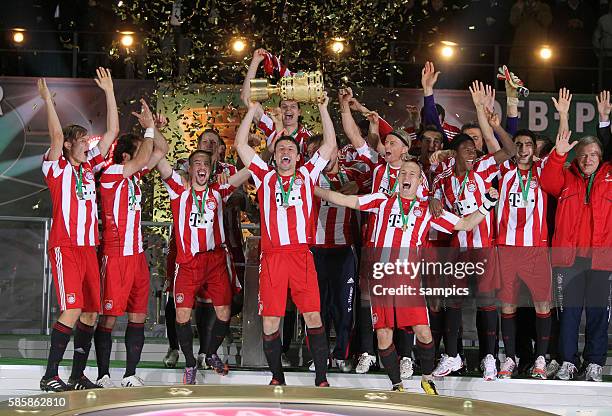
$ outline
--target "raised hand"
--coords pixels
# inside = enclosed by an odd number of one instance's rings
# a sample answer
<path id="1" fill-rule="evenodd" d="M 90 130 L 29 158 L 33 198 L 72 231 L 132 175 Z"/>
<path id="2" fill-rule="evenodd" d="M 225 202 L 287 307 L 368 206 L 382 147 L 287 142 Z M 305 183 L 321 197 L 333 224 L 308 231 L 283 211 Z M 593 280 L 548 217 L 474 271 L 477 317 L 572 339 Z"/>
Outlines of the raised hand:
<path id="1" fill-rule="evenodd" d="M 477 81 L 473 81 L 472 85 L 469 88 L 470 94 L 471 92 L 473 102 L 476 107 L 480 106 L 484 107 L 487 101 L 486 90 L 482 82 Z"/>
<path id="2" fill-rule="evenodd" d="M 256 49 L 253 54 L 252 61 L 258 63 L 258 64 L 264 60 L 267 52 L 265 49 L 261 48 L 257 49 Z"/>
<path id="3" fill-rule="evenodd" d="M 605 90 L 599 93 L 596 97 L 597 107 L 601 122 L 609 121 L 609 117 L 612 110 L 612 105 L 610 101 L 610 92 Z"/>
<path id="4" fill-rule="evenodd" d="M 553 97 L 552 96 L 552 100 L 556 109 L 558 113 L 562 114 L 568 114 L 572 98 L 572 94 L 570 92 L 567 88 L 561 88 L 559 91 L 559 96 L 558 100 Z"/>
<path id="5" fill-rule="evenodd" d="M 486 86 L 485 84 L 485 108 L 489 109 L 490 111 L 494 111 L 495 95 L 496 91 L 495 90 L 492 86 L 487 84 Z"/>
<path id="6" fill-rule="evenodd" d="M 555 151 L 561 156 L 567 154 L 573 147 L 577 145 L 578 141 L 571 142 L 570 144 L 569 140 L 571 136 L 571 131 L 562 131 L 557 135 L 555 147 Z"/>
<path id="7" fill-rule="evenodd" d="M 497 190 L 493 187 L 492 187 L 487 190 L 487 193 L 490 197 L 494 201 L 499 199 L 499 194 Z"/>
<path id="8" fill-rule="evenodd" d="M 440 71 L 436 72 L 435 68 L 433 63 L 428 61 L 422 69 L 422 73 L 421 82 L 425 95 L 432 95 L 434 87 L 437 81 Z"/>
<path id="9" fill-rule="evenodd" d="M 327 107 L 329 103 L 329 98 L 326 91 L 323 91 L 323 93 L 322 97 L 318 98 L 317 103 L 320 109 L 323 108 L 327 108 Z"/>
<path id="10" fill-rule="evenodd" d="M 51 99 L 51 95 L 46 83 L 46 81 L 44 78 L 40 78 L 37 83 L 38 85 L 38 90 L 40 95 L 42 99 L 46 101 Z"/>
<path id="11" fill-rule="evenodd" d="M 366 117 L 370 124 L 373 124 L 377 126 L 379 125 L 379 121 L 380 117 L 378 113 L 374 111 L 373 111 L 366 114 Z"/>
<path id="12" fill-rule="evenodd" d="M 344 88 L 339 90 L 338 95 L 339 102 L 341 111 L 348 111 L 351 109 L 351 105 L 355 105 L 351 101 L 356 101 L 353 97 L 352 89 L 349 86 L 348 88 Z"/>
<path id="13" fill-rule="evenodd" d="M 485 108 L 485 114 L 487 118 L 487 120 L 489 124 L 493 129 L 497 128 L 501 126 L 501 122 L 500 118 L 498 114 L 490 110 L 486 107 Z"/>
<path id="14" fill-rule="evenodd" d="M 155 127 L 155 121 L 152 113 L 148 105 L 144 99 L 140 99 L 141 107 L 141 113 L 133 112 L 132 113 L 138 120 L 142 127 L 146 129 Z"/>
<path id="15" fill-rule="evenodd" d="M 163 115 L 164 114 L 156 113 L 154 116 L 154 124 L 157 129 L 160 130 L 166 127 L 168 123 L 168 118 Z"/>
<path id="16" fill-rule="evenodd" d="M 275 130 L 279 131 L 283 128 L 282 117 L 282 110 L 278 107 L 274 107 L 276 108 L 271 109 L 268 113 L 271 119 L 272 119 L 275 126 Z"/>
<path id="17" fill-rule="evenodd" d="M 96 73 L 97 77 L 94 80 L 99 88 L 100 88 L 106 93 L 113 91 L 113 84 L 111 76 L 110 70 L 102 67 L 96 68 Z"/>

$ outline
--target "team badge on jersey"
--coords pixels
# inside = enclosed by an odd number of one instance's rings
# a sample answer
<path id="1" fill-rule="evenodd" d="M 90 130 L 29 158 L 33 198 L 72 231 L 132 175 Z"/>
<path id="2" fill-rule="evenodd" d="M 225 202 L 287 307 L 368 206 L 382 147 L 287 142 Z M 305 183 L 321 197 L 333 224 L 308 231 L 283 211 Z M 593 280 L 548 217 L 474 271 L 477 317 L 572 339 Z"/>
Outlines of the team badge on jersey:
<path id="1" fill-rule="evenodd" d="M 214 211 L 217 207 L 217 203 L 215 199 L 207 199 L 206 202 L 206 208 L 210 210 L 210 211 Z"/>
<path id="2" fill-rule="evenodd" d="M 88 170 L 85 174 L 85 178 L 89 181 L 93 181 L 94 180 L 94 176 L 92 171 Z"/>
<path id="3" fill-rule="evenodd" d="M 294 182 L 294 183 L 297 187 L 301 187 L 303 184 L 304 183 L 302 179 L 300 178 L 296 178 Z"/>
<path id="4" fill-rule="evenodd" d="M 184 299 L 184 294 L 182 293 L 177 293 L 176 296 L 176 303 L 178 304 L 183 303 Z"/>
<path id="5" fill-rule="evenodd" d="M 104 305 L 105 310 L 109 310 L 108 311 L 112 310 L 113 306 L 113 300 L 105 300 Z"/>
<path id="6" fill-rule="evenodd" d="M 377 313 L 372 313 L 372 324 L 375 325 L 376 325 L 378 321 L 378 317 Z"/>
<path id="7" fill-rule="evenodd" d="M 74 293 L 70 293 L 66 295 L 66 300 L 68 304 L 74 304 L 76 301 L 76 297 Z"/>
<path id="8" fill-rule="evenodd" d="M 467 187 L 468 191 L 472 193 L 476 191 L 477 187 L 475 182 L 473 181 L 469 181 L 467 185 Z"/>
<path id="9" fill-rule="evenodd" d="M 422 208 L 420 207 L 415 207 L 413 210 L 415 216 L 418 218 L 422 217 L 424 213 Z"/>

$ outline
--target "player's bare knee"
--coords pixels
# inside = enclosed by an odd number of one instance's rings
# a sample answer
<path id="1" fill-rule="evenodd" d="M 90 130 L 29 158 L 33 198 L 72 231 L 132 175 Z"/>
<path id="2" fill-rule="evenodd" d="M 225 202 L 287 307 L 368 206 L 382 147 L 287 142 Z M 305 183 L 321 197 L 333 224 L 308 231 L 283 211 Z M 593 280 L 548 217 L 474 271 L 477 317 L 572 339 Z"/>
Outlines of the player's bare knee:
<path id="1" fill-rule="evenodd" d="M 541 314 L 546 314 L 550 312 L 550 303 L 548 302 L 534 302 L 534 305 L 536 313 Z"/>
<path id="2" fill-rule="evenodd" d="M 177 308 L 176 311 L 176 322 L 180 324 L 183 324 L 189 322 L 191 318 L 191 314 L 192 310 L 189 308 Z"/>
<path id="3" fill-rule="evenodd" d="M 229 305 L 225 305 L 221 306 L 214 306 L 215 310 L 217 319 L 218 319 L 225 322 L 229 321 L 231 317 L 231 306 Z"/>
<path id="4" fill-rule="evenodd" d="M 416 325 L 412 327 L 416 337 L 421 343 L 428 344 L 433 340 L 430 328 L 428 325 Z"/>
<path id="5" fill-rule="evenodd" d="M 279 330 L 281 317 L 278 317 L 264 316 L 262 320 L 263 327 L 263 331 L 265 335 L 269 335 L 273 334 Z"/>
<path id="6" fill-rule="evenodd" d="M 385 349 L 389 348 L 393 341 L 393 330 L 390 328 L 381 328 L 376 330 L 378 348 L 381 349 Z"/>
<path id="7" fill-rule="evenodd" d="M 322 322 L 321 317 L 319 312 L 309 312 L 303 314 L 304 320 L 308 328 L 318 328 L 322 326 Z"/>
<path id="8" fill-rule="evenodd" d="M 113 329 L 116 322 L 116 318 L 115 316 L 105 315 L 101 315 L 99 318 L 98 325 L 104 328 Z"/>
<path id="9" fill-rule="evenodd" d="M 81 309 L 69 309 L 64 311 L 63 311 L 57 321 L 63 324 L 71 328 L 75 326 L 76 322 L 81 314 Z"/>
<path id="10" fill-rule="evenodd" d="M 516 313 L 517 307 L 517 305 L 511 304 L 504 304 L 506 303 L 502 304 L 501 310 L 503 314 L 512 314 Z"/>
<path id="11" fill-rule="evenodd" d="M 82 323 L 86 325 L 91 326 L 95 325 L 98 314 L 95 312 L 82 312 L 79 318 L 79 319 Z"/>
<path id="12" fill-rule="evenodd" d="M 136 323 L 144 323 L 146 320 L 146 316 L 148 316 L 144 313 L 128 313 L 128 318 L 129 322 Z"/>

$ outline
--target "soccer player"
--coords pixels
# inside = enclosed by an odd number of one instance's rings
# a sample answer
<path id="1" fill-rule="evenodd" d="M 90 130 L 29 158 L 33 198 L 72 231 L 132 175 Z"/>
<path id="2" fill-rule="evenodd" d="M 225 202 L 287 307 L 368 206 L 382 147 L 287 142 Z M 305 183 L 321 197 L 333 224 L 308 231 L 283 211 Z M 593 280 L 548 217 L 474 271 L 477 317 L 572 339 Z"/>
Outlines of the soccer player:
<path id="1" fill-rule="evenodd" d="M 172 169 L 165 158 L 160 161 L 157 167 L 170 196 L 177 250 L 176 264 L 177 270 L 174 283 L 174 299 L 176 307 L 176 329 L 180 348 L 185 356 L 186 364 L 183 380 L 183 384 L 195 384 L 197 371 L 196 359 L 193 354 L 193 336 L 190 319 L 196 295 L 203 284 L 215 308 L 216 319 L 211 332 L 206 358 L 207 364 L 220 374 L 227 375 L 228 367 L 221 360 L 216 353 L 229 329 L 232 296 L 227 269 L 224 232 L 223 227 L 223 205 L 234 190 L 248 178 L 248 171 L 244 169 L 229 179 L 227 185 L 209 184 L 209 179 L 212 172 L 213 156 L 207 152 L 196 150 L 189 156 L 189 186 L 185 186 L 179 174 Z"/>
<path id="2" fill-rule="evenodd" d="M 229 276 L 233 293 L 240 293 L 243 276 L 239 277 L 234 262 L 245 263 L 244 254 L 242 248 L 242 234 L 240 226 L 240 205 L 244 198 L 243 190 L 238 188 L 230 196 L 224 205 L 223 215 L 225 238 L 225 245 Z M 200 344 L 197 359 L 198 369 L 206 369 L 206 354 L 210 338 L 210 332 L 216 319 L 216 314 L 211 300 L 207 295 L 204 288 L 200 288 L 196 297 L 196 307 L 195 314 Z M 220 160 L 220 149 L 221 137 L 215 129 L 207 128 L 198 136 L 197 149 L 210 153 L 213 157 L 212 167 L 209 182 L 213 183 L 217 182 L 221 184 L 226 183 L 227 179 L 238 172 L 235 166 Z M 235 212 L 238 205 L 238 213 Z"/>
<path id="3" fill-rule="evenodd" d="M 510 378 L 516 367 L 516 336 L 517 332 L 516 319 L 518 298 L 521 280 L 529 289 L 536 309 L 536 359 L 531 374 L 535 378 L 546 379 L 546 355 L 551 326 L 550 304 L 551 300 L 552 278 L 547 246 L 548 234 L 546 218 L 548 196 L 540 188 L 540 174 L 546 159 L 542 159 L 534 162 L 536 139 L 533 133 L 527 130 L 520 130 L 513 139 L 518 151 L 516 157 L 501 164 L 500 193 L 499 206 L 496 219 L 497 233 L 497 241 L 501 283 L 498 299 L 502 302 L 501 319 L 501 328 L 506 357 L 498 374 L 498 378 Z"/>
<path id="4" fill-rule="evenodd" d="M 98 67 L 95 82 L 105 92 L 107 108 L 107 122 L 106 131 L 97 145 L 90 149 L 88 131 L 79 125 L 70 125 L 62 129 L 50 92 L 43 78 L 38 81 L 39 92 L 46 105 L 51 148 L 44 155 L 42 168 L 51 196 L 53 211 L 52 216 L 53 220 L 49 241 L 49 253 L 56 292 L 61 313 L 53 327 L 46 371 L 40 382 L 41 390 L 54 392 L 95 388 L 95 384 L 83 375 L 91 344 L 95 322 L 100 306 L 100 278 L 95 247 L 98 243 L 98 217 L 94 176 L 103 166 L 105 157 L 119 132 L 118 116 L 110 70 Z M 58 367 L 75 326 L 74 337 L 74 354 L 72 372 L 66 385 L 58 375 Z"/>
<path id="5" fill-rule="evenodd" d="M 320 302 L 316 271 L 309 245 L 313 243 L 314 222 L 316 218 L 314 206 L 314 186 L 336 147 L 335 132 L 327 109 L 328 99 L 326 95 L 318 104 L 323 126 L 323 144 L 308 162 L 296 169 L 300 157 L 299 145 L 292 136 L 282 136 L 276 139 L 274 146 L 275 169 L 265 163 L 247 143 L 249 128 L 255 114 L 262 110 L 259 103 L 249 101 L 249 108 L 236 134 L 235 147 L 242 161 L 250 170 L 256 186 L 261 215 L 261 245 L 262 249 L 260 267 L 259 312 L 263 319 L 263 341 L 266 358 L 273 377 L 270 385 L 285 385 L 281 359 L 282 349 L 279 327 L 281 318 L 285 313 L 288 287 L 291 292 L 291 297 L 303 315 L 307 328 L 308 342 L 315 366 L 315 386 L 329 386 L 326 377 L 329 350 L 325 331 L 320 314 Z"/>
<path id="6" fill-rule="evenodd" d="M 145 385 L 135 373 L 144 343 L 144 323 L 146 319 L 150 284 L 150 277 L 148 265 L 142 242 L 141 219 L 141 204 L 142 192 L 140 186 L 141 178 L 151 170 L 168 151 L 168 146 L 163 136 L 156 129 L 155 119 L 146 102 L 141 99 L 142 113 L 133 113 L 138 119 L 142 127 L 146 129 L 143 137 L 132 134 L 125 134 L 119 137 L 113 153 L 113 163 L 105 169 L 100 178 L 100 188 L 103 236 L 101 246 L 102 310 L 94 336 L 98 369 L 97 385 L 104 388 L 115 387 L 111 379 L 109 370 L 112 341 L 111 335 L 117 318 L 128 312 L 128 323 L 125 335 L 126 357 L 126 369 L 121 383 L 122 387 L 137 387 Z"/>
<path id="7" fill-rule="evenodd" d="M 436 198 L 440 199 L 446 207 L 460 216 L 468 215 L 477 210 L 482 203 L 485 194 L 492 185 L 492 181 L 499 173 L 499 165 L 507 160 L 515 154 L 515 147 L 510 136 L 503 133 L 500 137 L 503 147 L 493 154 L 477 159 L 477 151 L 473 139 L 465 134 L 457 134 L 451 144 L 451 149 L 455 151 L 455 164 L 444 171 L 435 178 L 433 187 Z M 497 314 L 494 293 L 498 285 L 496 273 L 496 255 L 492 250 L 493 236 L 493 215 L 487 215 L 486 219 L 472 230 L 462 231 L 453 235 L 451 246 L 471 250 L 459 256 L 463 260 L 482 261 L 484 256 L 490 257 L 484 275 L 478 278 L 478 307 L 482 315 L 482 327 L 484 341 L 483 350 L 485 354 L 481 364 L 484 380 L 496 380 L 497 372 L 494 355 L 496 343 Z M 445 345 L 447 353 L 443 356 L 434 372 L 434 376 L 445 376 L 464 367 L 456 346 L 462 319 L 460 298 L 448 299 L 445 320 L 445 331 L 447 335 Z M 497 118 L 494 114 L 488 113 L 490 119 Z M 499 124 L 498 118 L 495 124 Z"/>
<path id="8" fill-rule="evenodd" d="M 306 150 L 306 143 L 312 132 L 299 123 L 299 118 L 301 114 L 300 104 L 296 101 L 290 100 L 283 100 L 279 104 L 282 123 L 282 127 L 287 131 L 288 135 L 294 139 L 298 144 L 300 154 L 304 157 Z M 255 78 L 259 66 L 269 54 L 265 49 L 258 49 L 254 52 L 241 92 L 241 99 L 247 107 L 250 100 L 250 80 Z M 258 127 L 262 130 L 266 137 L 266 141 L 269 148 L 273 148 L 273 142 L 277 134 L 277 130 L 273 118 L 259 107 L 254 115 L 254 119 Z"/>
<path id="9" fill-rule="evenodd" d="M 423 181 L 420 165 L 413 161 L 402 162 L 398 179 L 398 192 L 390 197 L 384 193 L 377 193 L 361 196 L 344 195 L 333 191 L 317 188 L 316 195 L 335 204 L 360 210 L 377 212 L 374 236 L 375 240 L 374 247 L 381 249 L 393 248 L 401 250 L 401 258 L 412 260 L 416 259 L 417 249 L 425 244 L 430 226 L 449 234 L 454 230 L 471 230 L 481 222 L 495 205 L 498 193 L 492 189 L 484 196 L 480 205 L 475 212 L 460 218 L 444 210 L 439 218 L 434 218 L 430 212 L 427 201 L 416 196 Z M 402 303 L 401 297 L 395 297 L 390 305 L 382 301 L 378 305 L 374 299 L 374 294 L 370 294 L 373 299 L 372 311 L 374 327 L 377 335 L 379 353 L 382 362 L 393 385 L 393 390 L 403 391 L 397 352 L 393 343 L 393 328 L 412 327 L 416 335 L 422 373 L 421 387 L 427 394 L 436 395 L 437 391 L 431 374 L 434 366 L 434 348 L 432 336 L 428 323 L 427 310 L 424 300 L 418 301 L 418 293 L 416 300 L 407 306 Z"/>
<path id="10" fill-rule="evenodd" d="M 372 193 L 381 192 L 391 196 L 397 192 L 397 178 L 403 158 L 409 152 L 411 143 L 409 134 L 402 130 L 393 130 L 384 137 L 384 159 L 371 147 L 362 136 L 360 131 L 352 116 L 350 104 L 353 99 L 352 89 L 348 88 L 339 93 L 340 108 L 343 128 L 349 140 L 359 155 L 357 160 L 366 163 L 372 172 Z M 401 346 L 401 373 L 403 379 L 409 379 L 413 373 L 412 348 L 414 341 L 414 334 L 399 328 L 398 337 L 402 338 Z M 370 367 L 376 363 L 376 357 L 367 351 L 361 351 L 356 370 L 359 374 L 369 372 Z M 374 226 L 376 222 L 376 213 L 370 213 L 365 234 L 365 247 L 372 247 L 374 242 Z M 360 308 L 360 316 L 364 317 L 370 315 L 370 307 L 367 303 L 369 292 L 362 292 L 362 298 Z M 363 343 L 362 350 L 368 350 L 370 343 L 366 334 L 362 334 Z M 424 197 L 426 192 L 426 180 L 423 186 L 419 185 L 419 196 Z M 360 331 L 366 331 L 372 325 L 360 325 Z M 369 266 L 363 264 L 366 259 L 362 259 L 362 270 L 370 270 Z"/>

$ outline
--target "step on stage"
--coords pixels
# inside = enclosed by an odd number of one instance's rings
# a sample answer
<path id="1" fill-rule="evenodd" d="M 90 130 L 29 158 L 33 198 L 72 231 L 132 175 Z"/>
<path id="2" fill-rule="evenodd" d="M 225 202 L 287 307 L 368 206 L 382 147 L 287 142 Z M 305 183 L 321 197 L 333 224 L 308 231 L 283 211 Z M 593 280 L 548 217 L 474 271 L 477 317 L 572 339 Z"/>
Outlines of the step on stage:
<path id="1" fill-rule="evenodd" d="M 192 386 L 181 386 L 126 388 L 67 392 L 29 397 L 32 401 L 39 399 L 38 407 L 27 407 L 27 403 L 20 403 L 20 407 L 12 407 L 6 402 L 0 403 L 0 415 L 16 415 L 33 414 L 43 416 L 59 415 L 112 416 L 137 415 L 142 416 L 340 416 L 413 416 L 442 415 L 449 416 L 474 415 L 534 416 L 550 414 L 544 412 L 503 404 L 441 396 L 435 397 L 412 393 L 399 393 L 358 389 L 287 386 L 196 385 Z"/>
<path id="2" fill-rule="evenodd" d="M 140 368 L 136 371 L 148 387 L 41 394 L 38 384 L 46 368 L 42 365 L 0 364 L 0 415 L 114 415 L 141 414 L 149 416 L 164 415 L 214 416 L 219 415 L 261 416 L 354 415 L 366 416 L 391 415 L 492 415 L 497 416 L 554 414 L 565 416 L 612 416 L 612 382 L 599 382 L 517 379 L 488 382 L 479 377 L 448 377 L 435 381 L 441 397 L 424 396 L 420 388 L 420 375 L 404 382 L 406 393 L 392 393 L 387 375 L 381 373 L 361 374 L 348 374 L 331 371 L 327 376 L 333 388 L 313 388 L 314 373 L 301 371 L 286 371 L 286 379 L 289 386 L 277 387 L 266 386 L 271 377 L 269 372 L 260 370 L 232 369 L 227 376 L 219 376 L 210 370 L 198 371 L 197 386 L 180 385 L 184 369 Z M 9 399 L 21 398 L 20 405 L 27 405 L 27 399 L 44 398 L 39 404 L 50 404 L 33 408 L 9 406 Z M 110 368 L 110 375 L 115 385 L 119 385 L 124 372 L 123 367 Z M 71 368 L 67 366 L 60 366 L 59 373 L 63 380 L 67 380 Z M 97 370 L 88 366 L 85 374 L 92 380 L 96 380 Z M 58 398 L 65 398 L 64 406 L 58 402 Z M 169 413 L 154 413 L 162 410 L 174 411 Z"/>

